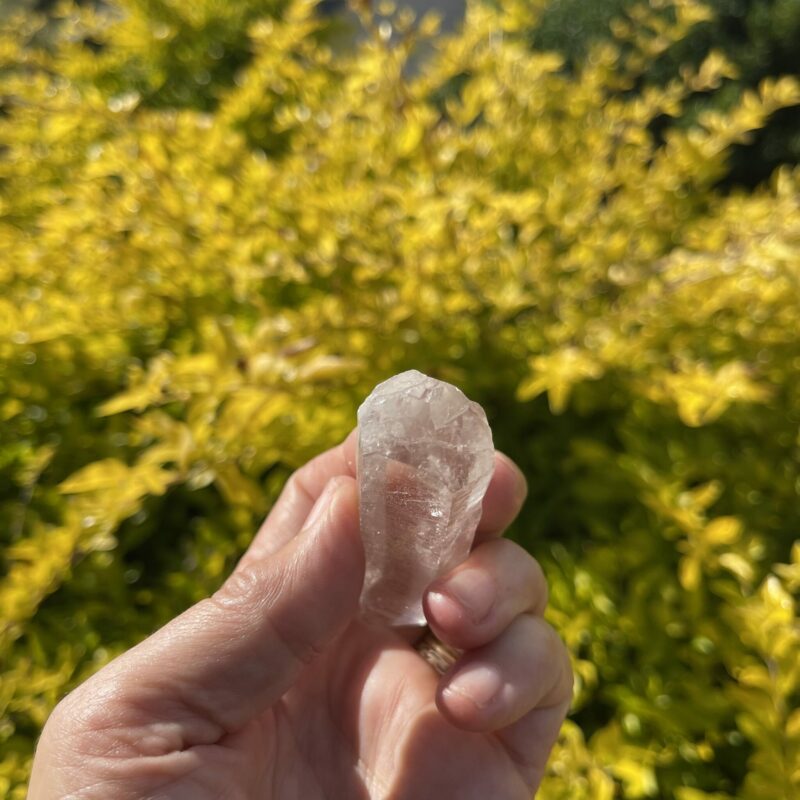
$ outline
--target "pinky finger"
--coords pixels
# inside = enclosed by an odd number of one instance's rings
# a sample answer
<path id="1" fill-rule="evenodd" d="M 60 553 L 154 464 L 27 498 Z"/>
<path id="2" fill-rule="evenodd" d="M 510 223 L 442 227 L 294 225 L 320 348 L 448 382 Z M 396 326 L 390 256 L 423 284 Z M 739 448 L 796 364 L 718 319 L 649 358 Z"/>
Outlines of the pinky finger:
<path id="1" fill-rule="evenodd" d="M 550 750 L 555 742 L 571 701 L 573 680 L 568 651 L 554 629 L 540 617 L 522 614 L 499 636 L 487 645 L 467 652 L 441 680 L 437 694 L 437 707 L 456 727 L 477 732 L 492 732 L 502 744 L 528 784 L 533 787 L 539 784 Z"/>

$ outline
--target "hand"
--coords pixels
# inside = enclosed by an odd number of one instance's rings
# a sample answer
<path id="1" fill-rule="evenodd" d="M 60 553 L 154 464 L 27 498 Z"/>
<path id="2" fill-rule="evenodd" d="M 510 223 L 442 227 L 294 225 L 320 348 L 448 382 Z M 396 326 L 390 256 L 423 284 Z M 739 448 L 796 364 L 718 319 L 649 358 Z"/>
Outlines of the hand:
<path id="1" fill-rule="evenodd" d="M 381 798 L 527 800 L 537 788 L 571 698 L 572 677 L 566 648 L 542 617 L 547 587 L 539 565 L 521 547 L 498 537 L 518 512 L 526 491 L 521 472 L 499 453 L 473 551 L 466 561 L 427 590 L 424 602 L 429 624 L 441 641 L 467 651 L 441 679 L 399 632 L 367 627 L 356 617 L 365 561 L 359 536 L 354 435 L 293 475 L 241 562 L 220 590 L 102 669 L 58 704 L 44 729 L 34 762 L 29 800 L 68 798 L 199 800 L 222 798 L 294 800 Z"/>

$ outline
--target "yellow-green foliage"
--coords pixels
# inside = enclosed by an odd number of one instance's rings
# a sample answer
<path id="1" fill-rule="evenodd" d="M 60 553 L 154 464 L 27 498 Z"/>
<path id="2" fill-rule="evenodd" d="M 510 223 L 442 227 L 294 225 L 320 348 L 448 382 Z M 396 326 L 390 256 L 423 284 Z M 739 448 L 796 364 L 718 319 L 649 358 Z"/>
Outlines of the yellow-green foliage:
<path id="1" fill-rule="evenodd" d="M 403 65 L 416 42 L 434 34 L 435 19 L 395 15 L 392 30 L 362 12 L 367 33 L 356 46 L 334 53 L 310 2 L 120 0 L 116 9 L 61 6 L 49 21 L 28 15 L 6 20 L 0 40 L 0 513 L 0 794 L 22 799 L 36 735 L 57 698 L 98 667 L 221 583 L 290 470 L 347 433 L 359 401 L 378 380 L 412 366 L 457 383 L 488 409 L 498 443 L 526 469 L 532 492 L 514 535 L 542 560 L 551 583 L 551 618 L 570 645 L 578 678 L 574 710 L 553 757 L 543 798 L 676 797 L 680 800 L 792 798 L 800 793 L 800 543 L 800 170 L 784 168 L 756 194 L 717 194 L 728 150 L 779 108 L 800 101 L 798 85 L 776 77 L 725 113 L 705 113 L 691 129 L 663 125 L 695 91 L 716 91 L 732 69 L 718 53 L 664 88 L 640 86 L 637 76 L 708 12 L 692 0 L 671 0 L 668 15 L 638 7 L 570 74 L 555 54 L 527 50 L 536 2 L 471 3 L 463 30 L 427 45 L 430 61 L 414 78 Z"/>

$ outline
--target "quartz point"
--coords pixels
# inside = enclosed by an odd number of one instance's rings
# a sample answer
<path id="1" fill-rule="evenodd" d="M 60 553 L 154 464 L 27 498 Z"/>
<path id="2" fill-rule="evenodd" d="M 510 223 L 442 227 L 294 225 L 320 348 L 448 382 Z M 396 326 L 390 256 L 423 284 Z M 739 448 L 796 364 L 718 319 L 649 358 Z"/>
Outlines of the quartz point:
<path id="1" fill-rule="evenodd" d="M 481 514 L 482 500 L 494 470 L 494 450 L 491 432 L 483 409 L 452 385 L 410 369 L 376 386 L 358 410 L 358 444 L 357 467 L 359 486 L 360 528 L 366 555 L 366 576 L 361 598 L 362 615 L 368 621 L 392 626 L 425 625 L 422 603 L 423 591 L 434 579 L 462 562 L 468 555 Z"/>

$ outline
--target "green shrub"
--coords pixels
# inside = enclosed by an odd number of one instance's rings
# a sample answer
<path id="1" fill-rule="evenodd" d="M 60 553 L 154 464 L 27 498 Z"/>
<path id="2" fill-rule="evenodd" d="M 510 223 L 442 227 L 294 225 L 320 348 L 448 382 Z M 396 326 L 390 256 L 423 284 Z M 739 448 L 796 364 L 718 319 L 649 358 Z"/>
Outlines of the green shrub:
<path id="1" fill-rule="evenodd" d="M 37 731 L 59 697 L 100 666 L 220 584 L 293 467 L 340 439 L 354 423 L 354 408 L 377 381 L 411 366 L 457 383 L 487 408 L 497 441 L 529 475 L 530 499 L 512 533 L 542 561 L 551 584 L 551 618 L 571 648 L 578 680 L 575 703 L 542 791 L 543 798 L 788 798 L 800 791 L 800 638 L 796 602 L 800 581 L 800 344 L 800 171 L 784 168 L 754 192 L 716 193 L 731 147 L 765 125 L 771 113 L 800 101 L 800 88 L 789 79 L 769 79 L 726 112 L 704 112 L 691 127 L 669 127 L 654 140 L 651 121 L 676 114 L 698 93 L 723 90 L 730 65 L 717 53 L 667 84 L 630 95 L 618 89 L 646 72 L 665 44 L 685 37 L 709 12 L 691 0 L 674 0 L 671 24 L 642 7 L 625 47 L 601 42 L 571 75 L 556 54 L 529 50 L 525 36 L 537 22 L 537 3 L 472 4 L 462 31 L 434 42 L 430 64 L 410 81 L 401 77 L 409 51 L 436 26 L 398 14 L 393 35 L 364 16 L 370 35 L 352 51 L 333 53 L 310 1 L 275 4 L 126 0 L 116 8 L 59 5 L 52 18 L 8 17 L 0 35 L 0 413 L 0 543 L 0 794 L 22 799 Z M 216 28 L 246 45 L 234 71 L 200 66 Z"/>
<path id="2" fill-rule="evenodd" d="M 695 26 L 686 37 L 670 44 L 647 72 L 646 81 L 663 83 L 676 77 L 686 64 L 697 66 L 711 50 L 720 50 L 736 68 L 736 79 L 719 92 L 694 99 L 685 112 L 685 117 L 692 121 L 705 107 L 729 109 L 743 89 L 756 87 L 764 78 L 778 74 L 800 75 L 800 62 L 797 51 L 800 34 L 800 0 L 707 0 L 714 17 Z M 635 5 L 635 0 L 601 0 L 589 3 L 582 0 L 552 0 L 531 35 L 535 47 L 554 49 L 564 54 L 568 60 L 580 62 L 589 42 L 609 36 L 609 29 L 624 23 L 626 9 Z M 767 124 L 733 149 L 730 168 L 723 181 L 724 186 L 738 185 L 752 187 L 764 180 L 781 164 L 797 164 L 800 160 L 800 107 L 784 109 L 769 120 Z M 652 6 L 669 13 L 671 4 L 653 2 Z"/>

